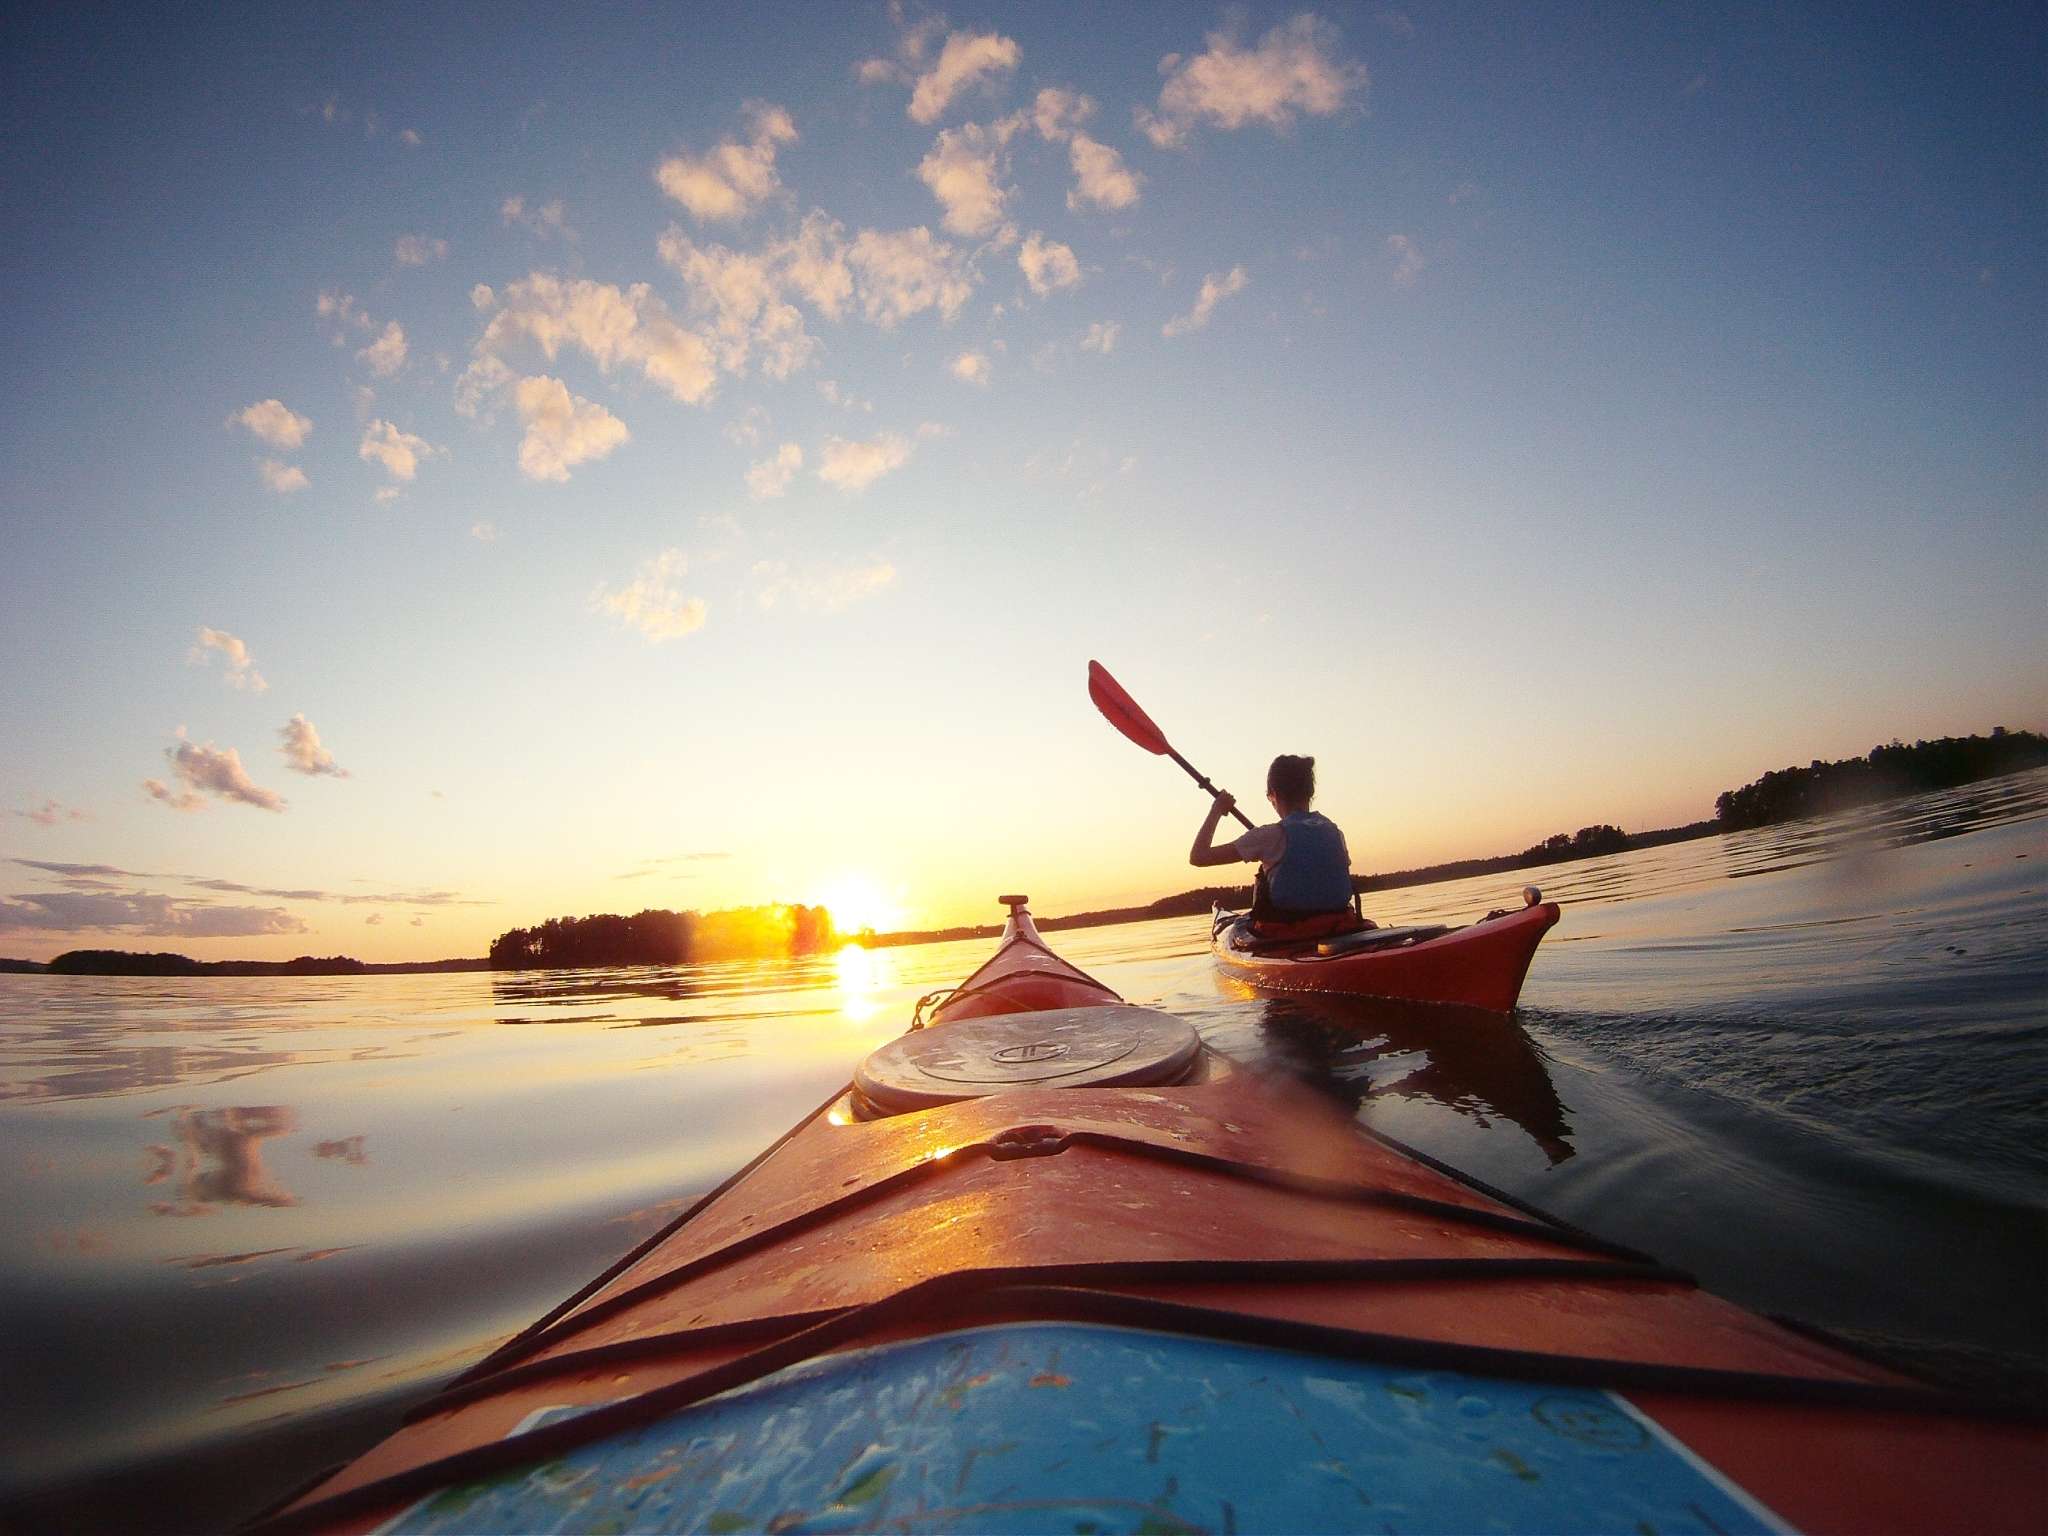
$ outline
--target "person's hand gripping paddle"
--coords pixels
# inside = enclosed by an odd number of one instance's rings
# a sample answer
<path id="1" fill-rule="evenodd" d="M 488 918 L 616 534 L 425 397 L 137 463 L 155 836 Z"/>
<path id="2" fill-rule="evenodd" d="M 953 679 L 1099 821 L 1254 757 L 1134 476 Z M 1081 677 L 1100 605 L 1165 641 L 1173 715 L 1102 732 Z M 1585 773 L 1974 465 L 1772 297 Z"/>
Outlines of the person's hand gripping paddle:
<path id="1" fill-rule="evenodd" d="M 1168 756 L 1192 777 L 1200 788 L 1219 799 L 1225 794 L 1170 746 L 1161 730 L 1102 665 L 1091 659 L 1088 671 L 1089 695 L 1102 714 L 1128 739 L 1153 754 Z M 1229 812 L 1249 830 L 1254 824 L 1233 803 Z"/>

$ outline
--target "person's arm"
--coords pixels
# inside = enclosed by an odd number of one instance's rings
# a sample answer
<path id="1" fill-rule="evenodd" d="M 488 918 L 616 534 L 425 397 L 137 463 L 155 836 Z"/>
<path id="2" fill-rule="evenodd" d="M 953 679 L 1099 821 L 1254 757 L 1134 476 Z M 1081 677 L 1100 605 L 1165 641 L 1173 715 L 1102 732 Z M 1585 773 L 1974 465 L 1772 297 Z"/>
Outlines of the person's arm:
<path id="1" fill-rule="evenodd" d="M 1242 858 L 1233 841 L 1219 846 L 1213 840 L 1219 821 L 1235 807 L 1234 798 L 1227 793 L 1218 793 L 1196 836 L 1190 852 L 1190 863 L 1198 868 L 1240 862 Z"/>

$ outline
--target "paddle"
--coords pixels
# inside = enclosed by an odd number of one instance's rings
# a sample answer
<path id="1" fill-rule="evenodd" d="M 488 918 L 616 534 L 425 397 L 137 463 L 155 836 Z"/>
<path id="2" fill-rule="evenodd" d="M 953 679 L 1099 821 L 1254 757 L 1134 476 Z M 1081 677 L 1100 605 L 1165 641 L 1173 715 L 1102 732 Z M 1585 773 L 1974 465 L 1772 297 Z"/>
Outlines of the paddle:
<path id="1" fill-rule="evenodd" d="M 1090 660 L 1088 673 L 1090 697 L 1102 714 L 1127 738 L 1152 754 L 1168 756 L 1188 773 L 1202 789 L 1214 796 L 1224 793 L 1170 746 L 1161 730 L 1100 663 Z M 1231 813 L 1249 830 L 1255 824 L 1233 805 Z"/>

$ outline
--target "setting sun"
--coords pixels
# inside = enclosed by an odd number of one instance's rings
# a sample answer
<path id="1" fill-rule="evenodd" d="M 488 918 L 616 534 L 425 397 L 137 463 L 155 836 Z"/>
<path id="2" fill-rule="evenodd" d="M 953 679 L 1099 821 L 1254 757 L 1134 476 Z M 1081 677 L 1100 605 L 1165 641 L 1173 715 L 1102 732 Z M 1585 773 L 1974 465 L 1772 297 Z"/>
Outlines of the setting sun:
<path id="1" fill-rule="evenodd" d="M 835 930 L 842 934 L 854 934 L 866 930 L 881 932 L 900 927 L 904 920 L 904 909 L 872 879 L 858 875 L 843 875 L 826 884 L 812 900 L 814 904 L 823 905 L 829 910 Z"/>

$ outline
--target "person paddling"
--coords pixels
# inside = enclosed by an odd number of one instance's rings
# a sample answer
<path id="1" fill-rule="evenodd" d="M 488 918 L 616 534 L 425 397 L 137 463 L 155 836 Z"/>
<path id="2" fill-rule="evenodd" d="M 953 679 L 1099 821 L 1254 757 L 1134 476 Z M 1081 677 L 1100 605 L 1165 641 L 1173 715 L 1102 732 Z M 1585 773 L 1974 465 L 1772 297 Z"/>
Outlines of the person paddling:
<path id="1" fill-rule="evenodd" d="M 1315 792 L 1314 757 L 1283 754 L 1272 760 L 1267 777 L 1267 798 L 1281 820 L 1253 828 L 1229 843 L 1217 844 L 1213 839 L 1220 820 L 1234 808 L 1234 798 L 1226 792 L 1217 793 L 1190 849 L 1190 863 L 1200 868 L 1238 862 L 1258 862 L 1252 920 L 1260 931 L 1297 938 L 1363 925 L 1355 907 L 1348 848 L 1340 827 L 1310 807 Z"/>

